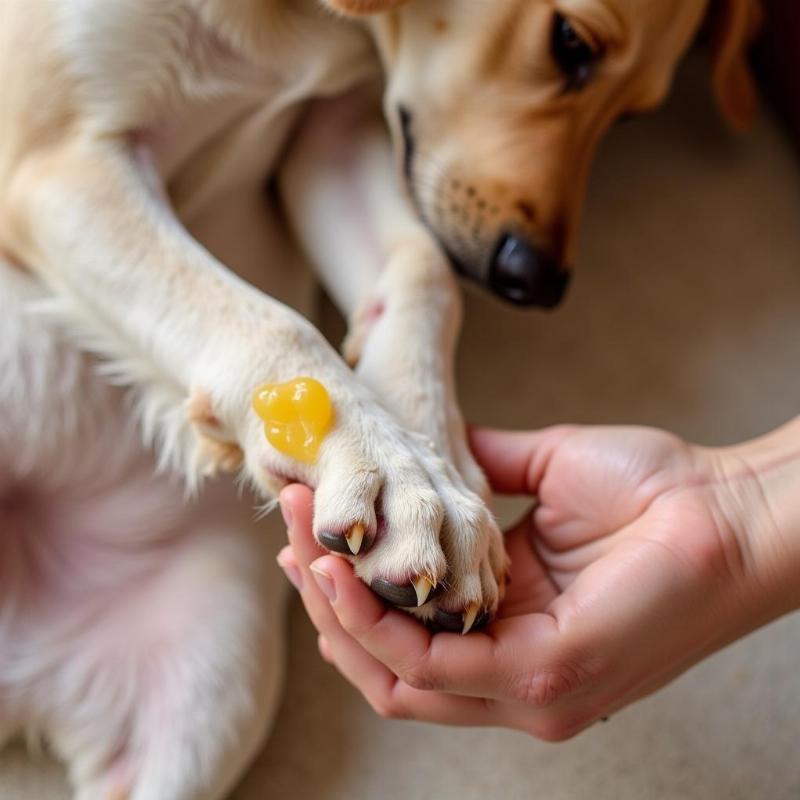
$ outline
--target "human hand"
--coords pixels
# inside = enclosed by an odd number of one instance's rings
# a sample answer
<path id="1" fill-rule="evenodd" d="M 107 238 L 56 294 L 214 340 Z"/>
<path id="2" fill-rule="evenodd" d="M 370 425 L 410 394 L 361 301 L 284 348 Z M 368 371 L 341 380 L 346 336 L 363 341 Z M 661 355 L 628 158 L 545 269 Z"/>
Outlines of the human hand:
<path id="1" fill-rule="evenodd" d="M 507 537 L 513 579 L 496 620 L 484 632 L 468 635 L 432 634 L 405 615 L 385 608 L 353 575 L 348 563 L 320 552 L 310 535 L 310 495 L 306 489 L 290 486 L 281 497 L 290 518 L 290 543 L 278 559 L 302 586 L 303 602 L 320 634 L 320 649 L 383 715 L 455 724 L 502 726 L 521 729 L 547 741 L 568 738 L 598 719 L 652 692 L 715 650 L 800 604 L 796 590 L 797 548 L 784 515 L 772 513 L 771 498 L 786 496 L 786 487 L 800 479 L 797 456 L 776 459 L 774 442 L 724 450 L 697 448 L 668 433 L 640 428 L 559 428 L 528 434 L 475 431 L 472 446 L 498 492 L 537 495 L 539 503 Z"/>

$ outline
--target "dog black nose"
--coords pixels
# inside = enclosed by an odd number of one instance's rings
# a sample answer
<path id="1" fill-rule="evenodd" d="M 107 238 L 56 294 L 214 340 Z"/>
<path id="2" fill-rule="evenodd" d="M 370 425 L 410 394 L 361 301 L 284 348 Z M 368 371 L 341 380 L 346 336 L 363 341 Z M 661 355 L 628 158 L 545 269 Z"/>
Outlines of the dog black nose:
<path id="1" fill-rule="evenodd" d="M 518 305 L 552 308 L 559 304 L 565 295 L 570 279 L 570 273 L 560 269 L 555 260 L 545 254 L 528 241 L 514 234 L 507 234 L 502 237 L 495 252 L 489 274 L 489 288 L 501 298 Z"/>

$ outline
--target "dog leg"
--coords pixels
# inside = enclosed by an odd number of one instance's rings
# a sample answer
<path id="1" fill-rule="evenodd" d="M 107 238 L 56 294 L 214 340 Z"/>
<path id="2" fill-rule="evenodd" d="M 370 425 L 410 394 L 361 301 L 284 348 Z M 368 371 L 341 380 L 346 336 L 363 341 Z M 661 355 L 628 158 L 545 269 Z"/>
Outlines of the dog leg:
<path id="1" fill-rule="evenodd" d="M 454 490 L 442 492 L 450 521 L 442 530 L 443 546 L 448 558 L 448 590 L 439 601 L 437 617 L 456 628 L 462 617 L 451 619 L 447 613 L 473 608 L 481 597 L 490 601 L 482 607 L 494 608 L 505 578 L 506 560 L 501 536 L 485 505 L 490 495 L 485 478 L 469 452 L 463 420 L 457 405 L 453 362 L 462 310 L 458 287 L 447 259 L 414 215 L 398 187 L 391 149 L 383 124 L 370 118 L 370 96 L 357 92 L 346 99 L 321 103 L 309 116 L 287 162 L 282 183 L 291 221 L 302 243 L 340 306 L 352 319 L 345 350 L 360 377 L 404 425 L 423 435 L 432 447 L 432 455 L 447 474 Z"/>
<path id="2" fill-rule="evenodd" d="M 287 347 L 307 350 L 322 360 L 326 355 L 323 340 L 306 320 L 237 278 L 200 247 L 173 216 L 144 150 L 107 140 L 65 146 L 49 156 L 30 156 L 19 164 L 6 195 L 5 228 L 0 237 L 19 262 L 36 272 L 60 299 L 71 322 L 95 350 L 119 364 L 122 378 L 149 390 L 150 407 L 143 410 L 149 427 L 160 425 L 159 437 L 175 460 L 190 473 L 198 448 L 185 418 L 175 413 L 191 395 L 201 397 L 210 414 L 189 420 L 201 437 L 238 445 L 248 414 L 248 390 L 276 375 Z M 215 393 L 223 389 L 221 376 L 238 376 L 239 387 L 224 386 L 226 407 L 215 408 Z"/>
<path id="3" fill-rule="evenodd" d="M 120 378 L 141 387 L 146 427 L 160 420 L 162 453 L 197 456 L 190 434 L 226 446 L 202 448 L 213 457 L 210 468 L 236 464 L 230 445 L 241 448 L 244 473 L 267 496 L 294 479 L 315 487 L 315 533 L 326 547 L 357 555 L 356 572 L 377 588 L 386 587 L 399 605 L 422 605 L 428 594 L 413 587 L 445 580 L 447 561 L 439 533 L 443 524 L 456 530 L 493 525 L 478 498 L 461 490 L 462 479 L 420 438 L 400 426 L 306 320 L 229 273 L 183 231 L 156 190 L 154 176 L 119 143 L 95 141 L 57 150 L 59 154 L 19 164 L 5 218 L 14 256 L 37 273 L 74 306 L 69 321 L 95 332 L 94 344 L 119 365 Z M 306 465 L 279 452 L 266 441 L 263 424 L 250 406 L 257 385 L 284 381 L 308 374 L 325 384 L 335 407 L 336 424 L 325 439 L 316 462 Z M 474 575 L 468 591 L 448 597 L 454 607 L 464 600 L 466 618 L 474 621 L 475 609 L 496 607 L 497 586 Z M 469 539 L 485 545 L 489 537 L 481 534 Z M 187 406 L 191 425 L 181 426 Z"/>

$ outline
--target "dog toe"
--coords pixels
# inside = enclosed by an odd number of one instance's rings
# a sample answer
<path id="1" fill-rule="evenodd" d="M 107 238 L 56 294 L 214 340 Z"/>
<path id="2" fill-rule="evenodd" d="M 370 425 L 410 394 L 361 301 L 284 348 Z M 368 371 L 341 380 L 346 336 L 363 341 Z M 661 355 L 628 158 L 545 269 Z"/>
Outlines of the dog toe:
<path id="1" fill-rule="evenodd" d="M 317 533 L 317 541 L 324 547 L 330 551 L 338 554 L 355 556 L 368 552 L 374 540 L 374 535 L 368 531 L 364 523 L 358 522 L 343 531 L 322 530 Z"/>
<path id="2" fill-rule="evenodd" d="M 476 603 L 471 603 L 464 611 L 456 612 L 449 612 L 440 608 L 436 609 L 433 616 L 428 623 L 428 627 L 434 632 L 448 632 L 464 634 L 482 629 L 490 622 L 492 615 L 487 611 L 483 609 Z"/>
<path id="3" fill-rule="evenodd" d="M 399 585 L 381 577 L 375 579 L 370 583 L 370 587 L 374 593 L 392 605 L 403 608 L 418 608 L 423 606 L 435 597 L 437 585 L 426 576 L 421 576 L 406 584 Z"/>

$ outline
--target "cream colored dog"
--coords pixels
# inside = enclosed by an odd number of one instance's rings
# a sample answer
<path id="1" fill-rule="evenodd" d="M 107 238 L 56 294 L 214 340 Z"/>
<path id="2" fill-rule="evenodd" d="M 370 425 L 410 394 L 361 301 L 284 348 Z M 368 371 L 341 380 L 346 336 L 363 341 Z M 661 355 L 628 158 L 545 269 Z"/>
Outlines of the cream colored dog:
<path id="1" fill-rule="evenodd" d="M 467 631 L 491 616 L 500 599 L 507 563 L 500 534 L 486 506 L 487 485 L 467 450 L 451 369 L 461 306 L 450 264 L 513 303 L 553 306 L 564 293 L 588 164 L 598 136 L 621 114 L 652 108 L 666 95 L 676 63 L 707 13 L 706 0 L 491 0 L 5 0 L 0 7 L 0 567 L 0 740 L 21 731 L 44 738 L 66 762 L 79 800 L 219 798 L 229 789 L 263 738 L 276 705 L 281 677 L 282 582 L 275 579 L 265 543 L 229 480 L 202 477 L 235 470 L 266 498 L 292 479 L 315 486 L 315 532 L 324 546 L 353 556 L 359 575 L 387 599 L 448 630 Z M 249 402 L 255 385 L 311 374 L 329 387 L 338 419 L 314 466 L 300 465 L 270 447 Z M 303 305 L 303 279 L 282 236 L 285 224 L 263 187 L 279 168 L 283 211 L 304 250 L 352 323 L 346 350 L 352 372 L 309 323 L 275 296 Z M 740 55 L 757 16 L 751 0 L 720 2 L 715 85 L 727 114 L 739 125 L 752 113 L 752 88 Z M 379 89 L 391 138 L 379 116 Z"/>

